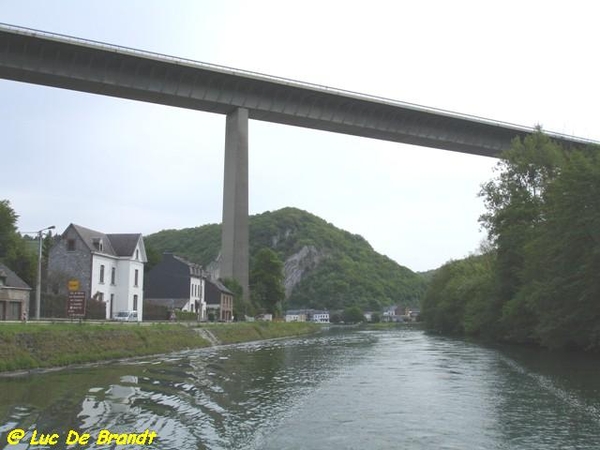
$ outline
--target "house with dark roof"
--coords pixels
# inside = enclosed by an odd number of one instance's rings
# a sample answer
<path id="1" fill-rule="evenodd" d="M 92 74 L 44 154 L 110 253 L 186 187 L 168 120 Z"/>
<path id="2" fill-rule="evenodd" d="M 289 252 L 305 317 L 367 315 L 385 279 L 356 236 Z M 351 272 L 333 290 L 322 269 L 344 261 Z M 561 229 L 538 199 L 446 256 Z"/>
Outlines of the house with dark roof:
<path id="1" fill-rule="evenodd" d="M 76 282 L 79 291 L 84 291 L 87 299 L 95 299 L 106 303 L 106 318 L 111 320 L 118 311 L 137 311 L 138 320 L 142 320 L 143 306 L 144 265 L 147 260 L 142 234 L 107 234 L 77 225 L 71 223 L 56 240 L 49 253 L 48 265 L 49 283 L 54 292 L 67 294 L 68 283 Z"/>
<path id="2" fill-rule="evenodd" d="M 218 280 L 214 280 L 207 278 L 205 280 L 205 297 L 207 310 L 214 316 L 215 320 L 227 322 L 233 320 L 233 293 Z"/>
<path id="3" fill-rule="evenodd" d="M 28 315 L 28 309 L 31 289 L 26 283 L 4 264 L 0 263 L 0 320 L 21 320 Z"/>
<path id="4" fill-rule="evenodd" d="M 162 260 L 147 273 L 145 279 L 145 302 L 166 307 L 169 310 L 178 310 L 197 313 L 199 320 L 206 320 L 206 306 L 204 288 L 203 270 L 200 265 L 193 263 L 171 253 L 167 252 L 163 254 Z"/>

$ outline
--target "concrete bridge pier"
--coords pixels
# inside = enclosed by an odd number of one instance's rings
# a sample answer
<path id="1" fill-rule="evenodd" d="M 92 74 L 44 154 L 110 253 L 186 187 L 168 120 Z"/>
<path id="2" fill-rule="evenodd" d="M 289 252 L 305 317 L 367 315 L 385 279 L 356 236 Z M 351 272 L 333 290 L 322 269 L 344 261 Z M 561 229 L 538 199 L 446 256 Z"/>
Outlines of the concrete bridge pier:
<path id="1" fill-rule="evenodd" d="M 249 298 L 249 227 L 248 222 L 249 208 L 248 163 L 248 127 L 249 111 L 244 108 L 239 108 L 226 115 L 225 160 L 224 169 L 223 209 L 222 232 L 222 248 L 220 272 L 221 278 L 232 278 L 237 280 L 243 288 L 245 300 Z"/>

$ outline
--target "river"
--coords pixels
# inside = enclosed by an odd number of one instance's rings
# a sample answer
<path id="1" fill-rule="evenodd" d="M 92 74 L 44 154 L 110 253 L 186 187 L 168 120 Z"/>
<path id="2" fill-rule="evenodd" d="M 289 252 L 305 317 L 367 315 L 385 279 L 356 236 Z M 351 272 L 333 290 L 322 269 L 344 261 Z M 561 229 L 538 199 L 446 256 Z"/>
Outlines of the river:
<path id="1" fill-rule="evenodd" d="M 600 358 L 589 355 L 551 353 L 527 348 L 489 347 L 470 342 L 435 336 L 408 327 L 380 331 L 334 330 L 312 337 L 254 343 L 184 352 L 153 358 L 18 377 L 0 378 L 0 447 L 14 449 L 37 448 L 64 448 L 67 437 L 90 435 L 88 442 L 75 448 L 248 449 L 600 449 Z M 156 431 L 156 441 L 142 445 L 105 446 L 96 442 L 103 429 L 116 434 Z M 25 435 L 18 444 L 6 445 L 11 430 L 23 430 Z M 36 445 L 43 433 L 56 435 L 58 445 Z M 31 444 L 34 430 L 38 440 Z"/>

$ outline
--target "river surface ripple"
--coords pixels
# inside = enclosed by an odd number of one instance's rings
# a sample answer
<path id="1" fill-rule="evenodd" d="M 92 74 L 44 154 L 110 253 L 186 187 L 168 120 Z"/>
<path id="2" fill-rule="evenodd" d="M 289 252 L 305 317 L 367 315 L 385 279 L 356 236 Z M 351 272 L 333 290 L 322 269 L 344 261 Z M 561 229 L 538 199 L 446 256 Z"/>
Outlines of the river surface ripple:
<path id="1" fill-rule="evenodd" d="M 97 436 L 104 428 L 118 434 L 156 430 L 158 442 L 137 448 L 183 449 L 564 449 L 600 449 L 600 362 L 597 356 L 560 354 L 520 348 L 491 348 L 464 341 L 432 336 L 407 327 L 381 331 L 330 331 L 314 337 L 254 343 L 186 352 L 132 362 L 125 362 L 0 380 L 0 446 L 5 446 L 8 431 L 18 427 L 28 432 L 23 442 L 6 448 L 56 448 L 24 444 L 34 430 L 65 435 L 71 429 Z M 84 448 L 108 448 L 94 443 Z"/>

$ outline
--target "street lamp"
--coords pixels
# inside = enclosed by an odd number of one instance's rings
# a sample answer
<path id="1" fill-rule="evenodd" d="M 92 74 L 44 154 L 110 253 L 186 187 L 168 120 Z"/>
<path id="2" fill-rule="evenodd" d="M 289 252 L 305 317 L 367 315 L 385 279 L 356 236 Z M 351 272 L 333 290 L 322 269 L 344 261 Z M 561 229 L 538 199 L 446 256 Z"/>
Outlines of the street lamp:
<path id="1" fill-rule="evenodd" d="M 42 259 L 42 242 L 43 232 L 48 230 L 55 229 L 55 226 L 51 226 L 37 231 L 38 239 L 38 268 L 37 272 L 36 295 L 36 320 L 40 320 L 41 298 L 41 281 Z"/>

